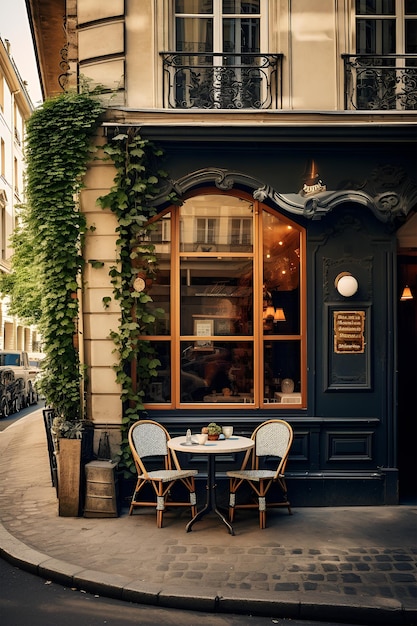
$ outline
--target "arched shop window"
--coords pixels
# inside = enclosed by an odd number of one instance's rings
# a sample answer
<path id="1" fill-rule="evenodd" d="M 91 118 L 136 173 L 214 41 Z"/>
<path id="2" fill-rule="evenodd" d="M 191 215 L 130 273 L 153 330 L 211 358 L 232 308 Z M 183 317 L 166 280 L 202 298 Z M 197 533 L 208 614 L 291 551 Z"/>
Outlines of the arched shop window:
<path id="1" fill-rule="evenodd" d="M 300 226 L 245 194 L 239 196 L 211 191 L 185 199 L 181 207 L 172 207 L 155 218 L 151 239 L 154 243 L 158 270 L 148 292 L 152 299 L 148 309 L 161 308 L 164 312 L 147 335 L 140 337 L 149 341 L 161 363 L 157 376 L 147 388 L 146 401 L 149 408 L 209 408 L 223 404 L 246 408 L 304 406 L 306 381 L 305 288 L 305 233 Z"/>

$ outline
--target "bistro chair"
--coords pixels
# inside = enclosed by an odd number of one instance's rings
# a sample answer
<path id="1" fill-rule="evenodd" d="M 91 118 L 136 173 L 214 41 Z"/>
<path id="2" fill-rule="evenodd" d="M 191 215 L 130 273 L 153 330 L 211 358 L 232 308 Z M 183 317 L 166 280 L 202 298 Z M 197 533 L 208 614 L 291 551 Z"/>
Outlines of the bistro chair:
<path id="1" fill-rule="evenodd" d="M 181 470 L 175 451 L 168 449 L 167 442 L 170 438 L 168 431 L 160 424 L 151 420 L 140 420 L 132 425 L 129 430 L 128 439 L 138 475 L 136 486 L 133 494 L 129 511 L 130 516 L 136 507 L 149 506 L 156 507 L 157 527 L 162 529 L 164 509 L 168 506 L 190 506 L 192 516 L 196 516 L 196 497 L 194 476 L 199 472 L 195 470 Z M 173 500 L 171 490 L 177 481 L 181 482 L 189 492 L 189 502 Z M 142 490 L 147 484 L 151 485 L 155 493 L 155 499 L 151 501 L 147 500 L 139 500 L 139 493 L 142 497 Z"/>
<path id="2" fill-rule="evenodd" d="M 258 508 L 260 529 L 264 529 L 266 525 L 266 508 L 279 507 L 287 507 L 289 514 L 292 514 L 287 495 L 287 488 L 284 473 L 293 438 L 293 431 L 290 425 L 282 420 L 269 420 L 258 426 L 254 431 L 251 438 L 255 441 L 255 445 L 246 453 L 240 470 L 228 471 L 227 474 L 230 479 L 229 520 L 233 522 L 236 508 Z M 236 493 L 243 483 L 249 484 L 252 494 L 257 496 L 256 502 L 236 504 Z M 277 502 L 268 502 L 266 497 L 273 484 L 281 493 L 282 499 Z M 269 468 L 273 461 L 275 467 Z"/>

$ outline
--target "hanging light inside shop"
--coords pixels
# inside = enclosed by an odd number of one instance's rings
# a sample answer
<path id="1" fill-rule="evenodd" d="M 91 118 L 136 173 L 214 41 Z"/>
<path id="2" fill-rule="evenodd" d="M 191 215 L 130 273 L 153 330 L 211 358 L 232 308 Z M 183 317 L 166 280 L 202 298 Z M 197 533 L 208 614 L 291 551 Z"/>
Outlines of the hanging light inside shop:
<path id="1" fill-rule="evenodd" d="M 273 306 L 272 305 L 268 305 L 264 310 L 263 315 L 263 319 L 273 319 L 275 314 L 275 310 Z"/>
<path id="2" fill-rule="evenodd" d="M 413 299 L 413 295 L 409 286 L 409 266 L 405 264 L 405 279 L 406 283 L 401 296 L 400 301 L 412 300 Z"/>
<path id="3" fill-rule="evenodd" d="M 413 296 L 411 290 L 408 285 L 406 285 L 403 290 L 400 300 L 402 301 L 409 300 L 413 299 Z"/>
<path id="4" fill-rule="evenodd" d="M 275 310 L 274 317 L 274 322 L 286 321 L 286 320 L 283 308 L 278 308 Z"/>

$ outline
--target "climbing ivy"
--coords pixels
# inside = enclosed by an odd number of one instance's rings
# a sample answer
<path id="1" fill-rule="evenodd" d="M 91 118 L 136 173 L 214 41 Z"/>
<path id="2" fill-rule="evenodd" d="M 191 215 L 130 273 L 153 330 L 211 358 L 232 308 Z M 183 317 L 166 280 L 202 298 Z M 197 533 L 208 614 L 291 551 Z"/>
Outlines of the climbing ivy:
<path id="1" fill-rule="evenodd" d="M 103 110 L 99 101 L 91 94 L 64 93 L 47 100 L 33 114 L 27 123 L 26 138 L 26 189 L 27 207 L 24 213 L 23 229 L 25 245 L 30 241 L 32 248 L 31 258 L 24 259 L 20 253 L 14 255 L 14 272 L 23 272 L 23 263 L 30 264 L 37 273 L 40 298 L 40 308 L 38 325 L 43 337 L 43 348 L 46 355 L 41 385 L 47 403 L 51 404 L 63 421 L 78 422 L 83 416 L 80 388 L 82 376 L 77 348 L 74 342 L 78 312 L 77 292 L 82 265 L 81 242 L 86 229 L 85 218 L 79 210 L 77 198 L 82 185 L 82 178 L 92 154 L 92 137 L 100 122 L 100 116 Z"/>
<path id="2" fill-rule="evenodd" d="M 28 207 L 20 204 L 18 213 L 19 217 L 17 225 L 10 238 L 13 254 L 11 261 L 11 272 L 0 274 L 0 290 L 3 296 L 8 295 L 8 312 L 29 324 L 37 325 L 40 320 L 42 308 L 42 284 L 40 278 L 40 271 L 36 258 L 36 250 L 33 238 L 33 232 L 27 225 L 28 213 Z"/>
<path id="3" fill-rule="evenodd" d="M 99 124 L 103 108 L 92 94 L 65 93 L 46 101 L 28 121 L 26 143 L 27 179 L 26 189 L 27 205 L 15 242 L 23 245 L 13 258 L 13 274 L 23 276 L 28 249 L 32 248 L 31 265 L 36 271 L 35 289 L 38 305 L 34 312 L 43 338 L 46 357 L 41 385 L 47 403 L 54 407 L 61 419 L 61 435 L 78 436 L 80 420 L 83 416 L 80 389 L 82 377 L 78 352 L 74 340 L 79 309 L 76 295 L 83 266 L 82 242 L 86 229 L 86 221 L 78 206 L 78 196 L 87 164 L 92 155 L 92 137 Z M 121 312 L 119 329 L 111 333 L 119 358 L 115 368 L 117 381 L 122 389 L 123 414 L 120 465 L 127 476 L 134 472 L 126 435 L 132 422 L 146 415 L 143 402 L 146 388 L 160 364 L 152 344 L 138 336 L 149 334 L 157 318 L 165 313 L 162 309 L 149 306 L 153 299 L 144 291 L 139 293 L 133 289 L 134 278 L 139 274 L 152 281 L 157 271 L 157 259 L 149 235 L 153 228 L 149 221 L 156 213 L 151 200 L 159 193 L 161 180 L 168 176 L 159 166 L 162 151 L 151 142 L 142 138 L 135 128 L 115 135 L 103 149 L 115 166 L 117 172 L 111 192 L 98 200 L 103 208 L 109 207 L 117 218 L 117 259 L 110 272 L 114 298 L 118 301 Z M 9 293 L 17 295 L 16 285 L 23 282 L 21 278 L 9 284 Z M 23 295 L 30 310 L 29 289 Z M 166 201 L 176 202 L 175 196 L 167 196 Z M 133 361 L 135 365 L 135 376 L 130 372 Z M 103 298 L 104 306 L 108 306 L 110 298 Z"/>
<path id="4" fill-rule="evenodd" d="M 129 128 L 125 132 L 116 134 L 103 149 L 113 162 L 117 171 L 112 189 L 108 195 L 99 198 L 100 205 L 111 210 L 117 216 L 118 254 L 117 262 L 110 270 L 114 298 L 118 301 L 121 312 L 119 329 L 111 333 L 120 361 L 115 365 L 116 381 L 121 384 L 123 408 L 121 450 L 119 460 L 119 466 L 126 478 L 135 473 L 127 438 L 128 431 L 132 423 L 147 416 L 143 402 L 146 390 L 151 379 L 156 376 L 160 362 L 150 341 L 139 339 L 139 335 L 149 335 L 157 318 L 164 314 L 163 309 L 151 307 L 152 299 L 146 291 L 136 292 L 132 284 L 139 273 L 148 283 L 153 280 L 157 271 L 157 257 L 149 236 L 154 227 L 149 221 L 157 212 L 151 201 L 159 193 L 161 181 L 168 175 L 160 168 L 162 152 L 155 144 L 141 137 L 137 129 Z M 136 376 L 132 376 L 131 365 L 134 361 Z M 108 298 L 103 305 L 108 306 Z M 166 199 L 174 201 L 173 196 Z"/>

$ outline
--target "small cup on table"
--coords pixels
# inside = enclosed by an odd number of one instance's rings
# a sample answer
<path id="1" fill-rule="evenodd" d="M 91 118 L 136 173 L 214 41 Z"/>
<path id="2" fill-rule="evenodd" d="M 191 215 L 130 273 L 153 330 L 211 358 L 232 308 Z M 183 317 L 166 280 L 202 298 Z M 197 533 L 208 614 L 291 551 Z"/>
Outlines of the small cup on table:
<path id="1" fill-rule="evenodd" d="M 225 426 L 221 428 L 226 439 L 230 438 L 233 434 L 233 426 Z"/>

